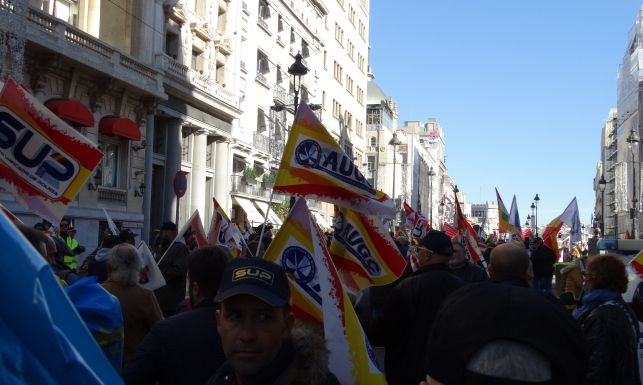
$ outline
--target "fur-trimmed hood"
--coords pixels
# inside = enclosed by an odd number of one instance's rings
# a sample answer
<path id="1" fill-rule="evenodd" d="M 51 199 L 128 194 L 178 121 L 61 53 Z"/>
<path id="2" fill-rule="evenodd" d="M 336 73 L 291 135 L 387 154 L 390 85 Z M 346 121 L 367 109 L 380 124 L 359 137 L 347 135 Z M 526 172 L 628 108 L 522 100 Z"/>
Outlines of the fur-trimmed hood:
<path id="1" fill-rule="evenodd" d="M 305 323 L 297 322 L 291 333 L 290 341 L 292 348 L 292 354 L 289 359 L 290 361 L 282 372 L 278 374 L 271 384 L 261 384 L 264 385 L 339 385 L 338 380 L 328 370 L 328 358 L 329 354 L 325 344 L 325 340 L 319 331 L 314 327 Z M 233 370 L 226 362 L 207 383 L 207 385 L 227 385 L 235 383 Z M 275 365 L 280 365 L 280 363 L 275 363 Z"/>

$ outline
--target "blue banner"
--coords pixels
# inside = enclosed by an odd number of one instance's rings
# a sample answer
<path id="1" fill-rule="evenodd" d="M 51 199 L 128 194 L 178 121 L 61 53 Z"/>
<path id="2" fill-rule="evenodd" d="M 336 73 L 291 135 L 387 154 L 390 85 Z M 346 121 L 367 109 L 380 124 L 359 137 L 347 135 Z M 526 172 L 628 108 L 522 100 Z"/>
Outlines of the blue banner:
<path id="1" fill-rule="evenodd" d="M 123 384 L 122 380 L 102 352 L 57 281 L 50 267 L 4 214 L 0 214 L 0 243 L 3 249 L 0 259 L 0 291 L 4 294 L 0 305 L 0 384 Z"/>

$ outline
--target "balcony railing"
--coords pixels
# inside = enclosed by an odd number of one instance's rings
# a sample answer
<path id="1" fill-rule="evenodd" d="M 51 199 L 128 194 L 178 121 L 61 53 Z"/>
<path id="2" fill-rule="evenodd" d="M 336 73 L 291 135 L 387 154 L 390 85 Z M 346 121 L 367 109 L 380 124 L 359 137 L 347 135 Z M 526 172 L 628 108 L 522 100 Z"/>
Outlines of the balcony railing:
<path id="1" fill-rule="evenodd" d="M 255 132 L 253 134 L 253 144 L 256 149 L 267 153 L 270 153 L 270 142 L 269 138 L 259 133 Z"/>
<path id="2" fill-rule="evenodd" d="M 265 188 L 260 181 L 254 180 L 249 180 L 242 176 L 244 175 L 231 175 L 231 184 L 233 193 L 239 193 L 251 196 L 260 198 L 269 199 L 270 195 L 271 189 Z"/>
<path id="3" fill-rule="evenodd" d="M 108 187 L 98 186 L 98 199 L 102 201 L 111 201 L 116 202 L 127 203 L 127 190 L 112 188 Z"/>
<path id="4" fill-rule="evenodd" d="M 258 72 L 255 79 L 260 83 L 267 87 L 269 87 L 268 84 L 267 79 L 264 74 L 263 74 L 260 72 Z"/>
<path id="5" fill-rule="evenodd" d="M 259 17 L 257 20 L 257 24 L 267 33 L 270 35 L 271 33 L 269 29 L 269 25 L 267 23 L 263 18 Z"/>
<path id="6" fill-rule="evenodd" d="M 174 59 L 165 54 L 161 54 L 157 56 L 157 65 L 163 69 L 167 75 L 176 80 L 187 83 L 194 86 L 224 103 L 228 104 L 239 109 L 239 96 L 232 92 L 224 88 L 209 77 L 180 63 Z"/>
<path id="7" fill-rule="evenodd" d="M 273 88 L 273 100 L 281 103 L 285 105 L 288 105 L 293 104 L 293 96 L 282 86 L 278 84 L 275 84 Z"/>
<path id="8" fill-rule="evenodd" d="M 103 42 L 99 39 L 53 16 L 39 10 L 30 8 L 28 14 L 28 39 L 53 50 L 60 50 L 59 42 L 66 42 L 90 54 L 84 58 L 83 63 L 87 65 L 92 66 L 101 71 L 110 73 L 114 78 L 119 78 L 155 94 L 163 94 L 162 86 L 158 72 L 154 69 L 144 64 L 132 57 Z"/>

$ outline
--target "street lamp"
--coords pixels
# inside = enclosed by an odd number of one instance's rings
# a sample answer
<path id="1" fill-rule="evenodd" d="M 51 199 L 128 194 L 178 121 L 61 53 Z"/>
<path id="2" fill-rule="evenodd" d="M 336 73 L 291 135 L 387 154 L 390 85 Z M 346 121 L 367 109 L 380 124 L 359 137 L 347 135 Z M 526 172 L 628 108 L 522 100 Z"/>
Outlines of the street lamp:
<path id="1" fill-rule="evenodd" d="M 605 238 L 604 237 L 604 219 L 605 215 L 604 210 L 605 210 L 604 197 L 604 192 L 606 188 L 606 180 L 604 179 L 604 175 L 602 175 L 601 178 L 598 183 L 599 190 L 601 191 L 601 206 L 600 221 L 600 225 L 601 237 Z"/>
<path id="2" fill-rule="evenodd" d="M 528 214 L 526 224 L 525 222 L 525 226 L 531 229 L 532 216 Z"/>
<path id="3" fill-rule="evenodd" d="M 434 166 L 431 166 L 428 173 L 429 179 L 429 223 L 432 228 L 433 223 L 432 222 L 433 217 L 432 214 L 432 206 L 433 208 L 432 201 L 432 180 L 434 175 L 435 177 L 435 173 L 433 167 Z"/>
<path id="4" fill-rule="evenodd" d="M 397 217 L 397 212 L 398 208 L 397 201 L 395 195 L 396 173 L 396 150 L 397 146 L 401 144 L 401 142 L 397 137 L 396 132 L 393 132 L 393 136 L 391 140 L 390 140 L 388 144 L 393 146 L 393 179 L 392 194 L 392 198 L 394 202 L 395 208 L 395 217 L 393 223 L 393 229 L 395 232 L 395 221 Z"/>
<path id="5" fill-rule="evenodd" d="M 538 220 L 537 215 L 538 203 L 540 199 L 537 193 L 535 197 L 534 196 L 535 210 L 535 229 L 536 237 L 538 237 Z"/>
<path id="6" fill-rule="evenodd" d="M 443 220 L 445 215 L 444 210 L 445 212 L 445 207 L 444 196 L 441 200 L 440 205 L 439 212 L 440 210 L 440 230 L 442 230 L 443 224 Z"/>
<path id="7" fill-rule="evenodd" d="M 293 76 L 294 103 L 294 107 L 295 115 L 297 110 L 299 102 L 299 92 L 301 87 L 302 77 L 308 73 L 308 69 L 302 62 L 302 57 L 299 51 L 295 57 L 295 61 L 288 69 L 288 73 Z"/>
<path id="8" fill-rule="evenodd" d="M 638 202 L 636 194 L 636 169 L 635 156 L 634 154 L 635 150 L 634 143 L 638 143 L 640 140 L 637 132 L 634 126 L 632 126 L 630 134 L 627 140 L 629 149 L 632 157 L 632 206 L 630 209 L 630 217 L 632 220 L 631 235 L 633 239 L 638 239 L 638 235 L 636 231 L 637 211 L 637 204 Z"/>

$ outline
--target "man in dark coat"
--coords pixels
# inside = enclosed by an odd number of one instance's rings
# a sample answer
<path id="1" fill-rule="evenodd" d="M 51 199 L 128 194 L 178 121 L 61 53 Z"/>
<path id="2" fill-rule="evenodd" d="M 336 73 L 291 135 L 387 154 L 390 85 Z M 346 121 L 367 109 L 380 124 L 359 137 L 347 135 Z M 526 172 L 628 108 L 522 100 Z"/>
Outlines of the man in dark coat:
<path id="1" fill-rule="evenodd" d="M 252 257 L 237 257 L 228 264 L 223 275 L 221 289 L 214 300 L 220 304 L 220 310 L 216 313 L 217 326 L 221 339 L 226 361 L 208 381 L 208 385 L 258 384 L 265 385 L 340 385 L 336 377 L 328 371 L 328 351 L 319 332 L 304 327 L 294 327 L 294 317 L 289 308 L 290 290 L 285 271 L 281 266 L 263 259 Z"/>
<path id="2" fill-rule="evenodd" d="M 172 222 L 165 222 L 160 229 L 161 248 L 157 256 L 157 262 L 160 270 L 166 282 L 165 286 L 154 291 L 165 319 L 176 313 L 177 306 L 185 299 L 185 289 L 187 269 L 187 258 L 189 251 L 186 245 L 180 242 L 173 242 L 176 237 L 178 232 L 176 224 Z"/>
<path id="3" fill-rule="evenodd" d="M 404 385 L 417 385 L 424 377 L 423 362 L 428 334 L 441 302 L 452 292 L 463 285 L 463 281 L 454 275 L 448 265 L 449 260 L 453 254 L 453 250 L 450 238 L 444 233 L 432 230 L 420 241 L 417 252 L 419 268 L 396 286 L 388 298 L 383 309 L 382 324 L 383 341 L 386 349 L 386 377 L 389 384 Z"/>
<path id="4" fill-rule="evenodd" d="M 453 255 L 449 263 L 449 265 L 454 273 L 456 275 L 466 283 L 472 283 L 485 281 L 487 278 L 487 274 L 484 269 L 476 264 L 472 263 L 468 260 L 466 251 L 462 243 L 455 241 L 452 242 L 453 250 Z"/>
<path id="5" fill-rule="evenodd" d="M 554 273 L 554 263 L 556 262 L 557 258 L 553 251 L 543 243 L 542 238 L 537 238 L 530 244 L 531 254 L 531 260 L 533 268 L 533 288 L 539 291 L 551 294 L 552 290 L 552 280 Z"/>
<path id="6" fill-rule="evenodd" d="M 428 339 L 425 366 L 426 373 L 432 380 L 451 385 L 482 384 L 518 384 L 537 383 L 557 385 L 584 384 L 587 370 L 587 352 L 579 326 L 565 309 L 551 296 L 537 292 L 530 288 L 529 256 L 524 248 L 513 244 L 504 244 L 496 247 L 491 254 L 489 267 L 490 281 L 469 285 L 454 292 L 443 302 Z"/>
<path id="7" fill-rule="evenodd" d="M 193 252 L 188 258 L 189 290 L 190 300 L 193 310 L 176 315 L 156 323 L 140 345 L 135 355 L 121 373 L 127 385 L 203 385 L 214 372 L 225 360 L 221 344 L 221 340 L 216 328 L 215 319 L 216 307 L 213 300 L 219 288 L 222 273 L 228 261 L 228 254 L 219 247 L 204 247 Z"/>

